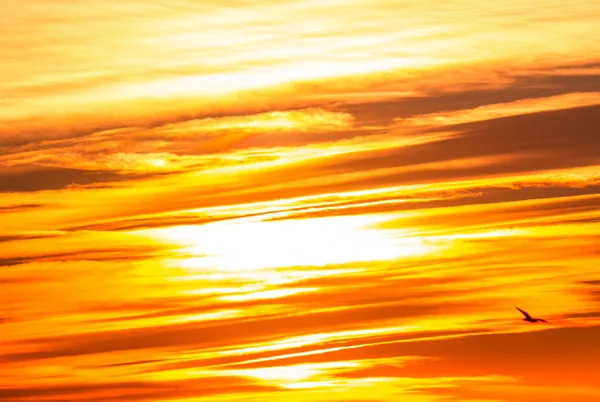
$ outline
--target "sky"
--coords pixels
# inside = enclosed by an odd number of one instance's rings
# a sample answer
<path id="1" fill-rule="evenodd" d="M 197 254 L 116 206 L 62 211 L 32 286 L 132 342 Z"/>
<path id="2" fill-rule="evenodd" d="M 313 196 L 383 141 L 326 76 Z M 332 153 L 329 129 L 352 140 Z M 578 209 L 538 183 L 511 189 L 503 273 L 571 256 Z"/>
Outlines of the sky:
<path id="1" fill-rule="evenodd" d="M 591 1 L 507 0 L 502 2 L 374 0 L 236 0 L 202 1 L 30 0 L 21 4 L 0 0 L 0 369 L 0 401 L 36 401 L 377 402 L 503 402 L 600 400 L 600 112 L 600 3 Z M 549 323 L 525 323 L 516 305 Z"/>

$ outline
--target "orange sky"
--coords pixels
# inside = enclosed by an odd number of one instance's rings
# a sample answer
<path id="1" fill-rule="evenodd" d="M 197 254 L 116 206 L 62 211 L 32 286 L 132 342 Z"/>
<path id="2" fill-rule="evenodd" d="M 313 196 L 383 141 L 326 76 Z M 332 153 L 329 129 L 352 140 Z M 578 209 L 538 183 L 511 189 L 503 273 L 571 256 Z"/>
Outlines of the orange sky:
<path id="1" fill-rule="evenodd" d="M 0 331 L 0 401 L 135 401 L 444 402 L 600 401 L 600 395 L 600 107 L 600 37 L 596 32 L 600 3 L 588 1 L 419 2 L 399 0 L 209 1 L 30 0 L 21 4 L 0 0 Z M 513 304 L 549 320 L 549 324 L 527 324 Z"/>

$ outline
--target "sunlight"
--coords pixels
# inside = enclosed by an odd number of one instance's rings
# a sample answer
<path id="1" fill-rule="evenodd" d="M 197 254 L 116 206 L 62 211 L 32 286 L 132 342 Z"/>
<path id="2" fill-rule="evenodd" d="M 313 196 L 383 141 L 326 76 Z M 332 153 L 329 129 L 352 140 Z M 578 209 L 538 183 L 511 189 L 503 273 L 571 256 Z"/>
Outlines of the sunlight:
<path id="1" fill-rule="evenodd" d="M 122 92 L 138 97 L 143 96 L 155 96 L 170 97 L 185 94 L 203 95 L 205 96 L 230 95 L 238 91 L 255 89 L 274 88 L 278 85 L 294 82 L 332 78 L 369 73 L 389 72 L 395 69 L 422 67 L 441 64 L 441 61 L 432 58 L 416 57 L 383 57 L 376 60 L 353 60 L 349 61 L 333 60 L 312 61 L 308 62 L 300 60 L 281 64 L 273 67 L 226 73 L 207 74 L 164 79 L 156 79 L 151 82 L 146 82 L 119 86 Z"/>
<path id="2" fill-rule="evenodd" d="M 0 224 L 0 401 L 279 402 L 492 402 L 529 402 L 538 390 L 545 402 L 600 401 L 597 374 L 600 331 L 600 90 L 600 41 L 596 40 L 600 2 L 543 0 L 523 1 L 294 0 L 120 1 L 30 0 L 17 5 L 0 0 Z"/>
<path id="3" fill-rule="evenodd" d="M 161 168 L 166 166 L 168 162 L 163 159 L 159 158 L 154 158 L 156 159 L 151 159 L 147 162 L 151 165 L 157 168 Z"/>
<path id="4" fill-rule="evenodd" d="M 302 293 L 313 292 L 317 291 L 319 288 L 294 288 L 292 289 L 276 289 L 254 292 L 245 293 L 241 294 L 229 295 L 222 296 L 218 299 L 226 301 L 242 301 L 255 300 L 270 299 L 281 298 Z"/>
<path id="5" fill-rule="evenodd" d="M 402 257 L 421 255 L 430 251 L 432 247 L 423 243 L 421 239 L 407 237 L 397 238 L 398 231 L 375 228 L 375 224 L 389 219 L 387 215 L 365 215 L 277 221 L 241 220 L 230 222 L 218 222 L 200 226 L 179 226 L 161 229 L 151 229 L 137 232 L 155 238 L 162 242 L 179 245 L 181 253 L 190 259 L 180 261 L 180 266 L 184 268 L 211 269 L 233 271 L 239 271 L 291 266 L 325 266 L 331 264 L 385 260 L 391 260 Z"/>
<path id="6" fill-rule="evenodd" d="M 168 125 L 155 129 L 155 132 L 167 133 L 173 135 L 185 135 L 199 131 L 213 132 L 217 130 L 238 130 L 263 132 L 267 130 L 272 131 L 317 129 L 324 130 L 349 129 L 354 121 L 353 116 L 347 113 L 333 112 L 316 108 L 310 109 L 286 111 L 277 111 L 257 114 L 238 116 L 230 116 L 189 121 Z"/>
<path id="7" fill-rule="evenodd" d="M 273 341 L 231 350 L 220 351 L 221 355 L 240 355 L 302 347 L 338 341 L 346 339 L 360 339 L 396 333 L 415 331 L 421 328 L 413 325 L 409 326 L 399 326 L 341 331 L 329 333 L 319 333 L 280 339 Z M 341 348 L 334 348 L 330 350 L 340 350 Z M 360 347 L 355 345 L 346 348 Z M 269 357 L 263 360 L 271 360 Z"/>
<path id="8" fill-rule="evenodd" d="M 282 366 L 259 368 L 236 370 L 229 370 L 230 374 L 254 378 L 269 383 L 285 387 L 293 387 L 310 379 L 321 379 L 325 380 L 329 379 L 328 372 L 333 373 L 355 369 L 361 366 L 360 361 L 341 361 L 337 362 L 331 362 Z"/>

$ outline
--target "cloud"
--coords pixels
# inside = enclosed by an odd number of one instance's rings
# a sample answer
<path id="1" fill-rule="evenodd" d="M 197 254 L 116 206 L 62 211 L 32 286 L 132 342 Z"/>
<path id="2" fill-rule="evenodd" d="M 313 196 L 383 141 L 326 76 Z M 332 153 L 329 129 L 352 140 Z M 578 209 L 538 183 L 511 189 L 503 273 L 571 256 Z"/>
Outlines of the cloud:
<path id="1" fill-rule="evenodd" d="M 0 206 L 0 210 L 7 211 L 19 211 L 26 210 L 34 208 L 39 208 L 43 206 L 44 205 L 38 204 L 20 204 L 16 205 L 10 205 Z M 1 240 L 3 238 L 1 237 L 0 237 Z"/>
<path id="2" fill-rule="evenodd" d="M 515 388 L 515 392 L 522 393 L 521 387 L 526 388 L 531 385 L 546 386 L 550 383 L 560 392 L 568 392 L 569 387 L 583 386 L 592 387 L 596 386 L 594 364 L 594 357 L 597 346 L 594 340 L 598 332 L 598 326 L 584 328 L 563 328 L 512 334 L 481 334 L 469 336 L 445 337 L 419 340 L 418 338 L 408 342 L 384 342 L 365 345 L 361 348 L 336 351 L 323 355 L 304 356 L 285 360 L 265 361 L 241 367 L 257 368 L 332 361 L 350 361 L 360 359 L 385 362 L 389 358 L 418 357 L 403 365 L 388 366 L 384 364 L 348 372 L 345 376 L 364 377 L 368 373 L 376 377 L 395 377 L 409 380 L 408 384 L 418 384 L 418 378 L 475 378 L 490 375 L 501 377 L 519 379 L 510 381 Z M 470 395 L 463 386 L 453 389 L 458 395 Z M 474 398 L 485 396 L 484 392 L 476 391 L 469 396 Z M 533 363 L 531 365 L 517 364 L 524 358 Z M 455 394 L 442 387 L 439 391 L 443 394 Z M 597 395 L 598 389 L 592 391 Z"/>
<path id="3" fill-rule="evenodd" d="M 90 401 L 100 399 L 110 401 L 121 401 L 128 400 L 151 401 L 157 398 L 204 397 L 219 395 L 234 395 L 240 393 L 263 391 L 267 391 L 272 388 L 243 378 L 219 376 L 209 378 L 199 378 L 191 380 L 152 382 L 148 381 L 124 382 L 85 382 L 81 381 L 75 384 L 4 388 L 0 389 L 0 397 L 7 401 L 20 401 L 31 398 L 47 401 L 58 401 L 75 398 L 79 400 Z"/>
<path id="4" fill-rule="evenodd" d="M 141 248 L 114 248 L 96 249 L 90 249 L 68 253 L 51 253 L 35 256 L 31 256 L 19 258 L 5 259 L 0 259 L 0 265 L 10 266 L 36 262 L 77 261 L 85 260 L 88 261 L 109 261 L 114 262 L 131 260 L 132 261 L 138 260 L 142 257 L 150 257 L 154 254 L 154 250 L 145 250 Z"/>
<path id="5" fill-rule="evenodd" d="M 413 118 L 423 115 L 448 114 L 452 112 L 468 111 L 479 108 L 492 108 L 500 103 L 507 105 L 540 101 L 546 103 L 556 100 L 587 102 L 594 102 L 600 89 L 600 82 L 597 75 L 584 76 L 574 73 L 570 75 L 552 75 L 553 71 L 562 70 L 562 65 L 553 65 L 544 70 L 533 71 L 527 70 L 511 72 L 494 70 L 487 66 L 477 68 L 462 66 L 443 71 L 427 72 L 411 77 L 416 86 L 413 95 L 398 96 L 390 100 L 371 99 L 370 102 L 349 102 L 345 105 L 339 105 L 340 109 L 352 114 L 363 124 L 386 125 L 399 120 Z M 400 84 L 401 78 L 395 81 L 392 77 L 388 82 L 379 84 L 384 88 Z M 577 64 L 563 66 L 575 68 Z M 453 86 L 444 85 L 451 81 Z M 343 92 L 338 98 L 343 100 Z M 464 83 L 456 87 L 457 82 Z"/>
<path id="6" fill-rule="evenodd" d="M 490 203 L 594 194 L 599 178 L 594 168 L 578 168 L 515 176 L 501 177 L 495 179 L 481 178 L 449 183 L 437 183 L 430 185 L 389 186 L 387 175 L 348 182 L 344 181 L 306 187 L 299 183 L 300 196 L 295 196 L 290 185 L 285 186 L 286 194 L 282 194 L 277 187 L 261 193 L 255 183 L 253 193 L 220 192 L 221 200 L 226 200 L 229 205 L 221 206 L 210 206 L 177 212 L 156 214 L 142 218 L 126 218 L 98 224 L 79 226 L 72 229 L 107 230 L 125 230 L 182 225 L 200 225 L 223 220 L 257 217 L 266 220 L 282 220 L 303 217 L 333 216 L 350 214 L 412 210 L 453 206 Z M 315 195 L 302 195 L 301 190 L 315 193 Z M 234 205 L 236 201 L 246 201 L 246 203 Z M 387 187 L 374 188 L 375 184 Z M 255 202 L 247 196 L 256 197 Z"/>
<path id="7" fill-rule="evenodd" d="M 517 116 L 445 127 L 439 130 L 457 132 L 455 137 L 406 148 L 392 149 L 363 153 L 357 152 L 355 156 L 346 156 L 340 161 L 326 161 L 319 166 L 320 174 L 338 170 L 371 170 L 395 167 L 404 167 L 436 162 L 449 161 L 472 157 L 489 157 L 505 155 L 512 156 L 503 163 L 497 163 L 474 170 L 474 174 L 513 173 L 535 170 L 544 170 L 592 165 L 600 163 L 591 149 L 598 139 L 592 127 L 595 126 L 600 106 L 587 107 Z M 428 172 L 411 172 L 409 182 L 430 180 L 436 175 L 447 180 L 468 176 L 471 169 L 450 168 L 445 170 L 441 164 L 438 169 Z"/>
<path id="8" fill-rule="evenodd" d="M 455 375 L 467 375 L 480 374 L 490 368 L 479 364 L 482 358 L 492 365 L 496 373 L 515 376 L 526 375 L 529 379 L 540 378 L 548 380 L 550 376 L 565 383 L 592 381 L 592 373 L 593 357 L 598 347 L 593 341 L 600 330 L 600 327 L 562 328 L 515 334 L 494 334 L 417 343 L 395 345 L 391 347 L 399 356 L 409 351 L 412 355 L 433 356 L 444 359 L 425 361 L 421 364 L 437 366 L 442 370 L 446 367 L 455 371 Z M 571 371 L 576 368 L 567 365 L 553 364 L 559 361 L 578 361 L 577 374 L 575 377 Z M 525 357 L 536 364 L 527 366 L 514 363 L 520 357 Z M 423 366 L 421 373 L 425 373 L 429 369 Z M 438 375 L 451 374 L 438 371 Z M 578 376 L 583 373 L 589 373 L 583 377 Z M 537 369 L 545 366 L 544 370 Z"/>
<path id="9" fill-rule="evenodd" d="M 486 120 L 491 120 L 500 117 L 504 118 L 524 114 L 530 114 L 538 112 L 548 112 L 554 110 L 568 109 L 576 107 L 592 106 L 600 104 L 600 93 L 571 93 L 552 97 L 547 97 L 529 98 L 507 103 L 493 104 L 488 104 L 470 109 L 448 112 L 440 112 L 414 116 L 410 118 L 400 119 L 396 119 L 399 128 L 413 126 L 427 128 L 438 126 L 443 127 L 472 122 Z"/>
<path id="10" fill-rule="evenodd" d="M 20 233 L 8 234 L 0 236 L 0 243 L 5 242 L 15 242 L 13 241 L 40 239 L 55 237 L 60 235 L 59 233 L 47 232 L 28 232 L 30 233 L 24 232 L 26 233 Z M 6 208 L 9 210 L 21 210 L 21 208 Z M 29 207 L 25 208 L 29 210 Z"/>
<path id="11" fill-rule="evenodd" d="M 323 331 L 348 327 L 369 317 L 374 320 L 388 318 L 398 314 L 399 306 L 390 306 L 386 308 L 368 306 L 351 310 L 315 312 L 307 314 L 298 314 L 290 316 L 266 316 L 247 319 L 235 319 L 219 323 L 200 325 L 195 323 L 174 325 L 151 328 L 113 331 L 109 333 L 78 334 L 70 340 L 64 337 L 55 339 L 37 340 L 36 343 L 41 341 L 55 347 L 39 351 L 7 353 L 0 360 L 7 362 L 86 355 L 138 349 L 173 347 L 211 347 L 227 345 L 233 342 L 246 342 L 273 339 L 287 335 L 309 334 L 313 330 Z M 406 316 L 416 316 L 425 311 L 435 311 L 437 307 L 424 305 L 404 306 Z M 276 335 L 272 334 L 272 328 L 278 328 Z"/>
<path id="12" fill-rule="evenodd" d="M 521 99 L 538 98 L 580 92 L 598 92 L 597 74 L 582 75 L 576 68 L 589 66 L 591 62 L 565 62 L 558 64 L 556 62 L 534 67 L 526 65 L 508 72 L 502 67 L 491 68 L 487 63 L 451 66 L 432 70 L 404 69 L 382 74 L 367 75 L 300 82 L 273 88 L 240 92 L 233 98 L 222 99 L 213 97 L 207 101 L 190 97 L 165 100 L 157 99 L 150 101 L 139 99 L 135 101 L 140 105 L 133 110 L 129 102 L 121 107 L 94 104 L 94 110 L 64 116 L 64 111 L 35 119 L 12 120 L 6 123 L 6 134 L 0 142 L 7 149 L 54 139 L 82 139 L 104 131 L 137 129 L 142 130 L 152 130 L 157 127 L 183 123 L 188 124 L 197 120 L 228 119 L 253 115 L 258 119 L 263 115 L 291 112 L 308 108 L 329 107 L 333 104 L 350 103 L 340 111 L 351 113 L 364 125 L 385 125 L 395 118 L 409 117 L 418 114 L 472 108 L 492 103 L 509 102 Z M 349 91 L 364 94 L 359 102 Z M 395 98 L 390 102 L 380 101 L 391 96 Z M 453 86 L 448 86 L 448 76 L 452 77 Z"/>
<path id="13" fill-rule="evenodd" d="M 29 261 L 29 259 L 25 258 L 3 258 L 1 259 L 0 260 L 0 266 L 12 266 L 21 264 L 25 263 Z"/>
<path id="14" fill-rule="evenodd" d="M 0 192 L 29 192 L 64 189 L 70 186 L 76 186 L 93 185 L 103 183 L 109 183 L 130 180 L 139 179 L 153 176 L 150 174 L 142 174 L 126 176 L 109 171 L 91 171 L 79 169 L 42 167 L 32 166 L 28 168 L 10 169 L 6 170 L 0 174 Z"/>

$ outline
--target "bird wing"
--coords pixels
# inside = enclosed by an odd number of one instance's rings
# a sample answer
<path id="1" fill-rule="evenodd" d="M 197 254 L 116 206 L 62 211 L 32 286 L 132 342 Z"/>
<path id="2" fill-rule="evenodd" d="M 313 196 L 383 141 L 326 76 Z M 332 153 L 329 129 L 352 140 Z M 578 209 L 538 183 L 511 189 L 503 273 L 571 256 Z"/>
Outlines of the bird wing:
<path id="1" fill-rule="evenodd" d="M 541 322 L 547 323 L 549 322 L 543 319 L 538 319 L 540 318 L 536 319 Z"/>
<path id="2" fill-rule="evenodd" d="M 531 316 L 525 311 L 516 306 L 515 306 L 517 310 L 519 310 L 526 318 L 531 319 Z"/>

